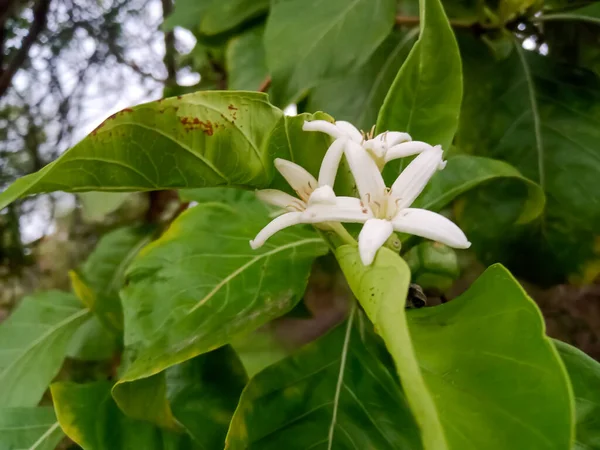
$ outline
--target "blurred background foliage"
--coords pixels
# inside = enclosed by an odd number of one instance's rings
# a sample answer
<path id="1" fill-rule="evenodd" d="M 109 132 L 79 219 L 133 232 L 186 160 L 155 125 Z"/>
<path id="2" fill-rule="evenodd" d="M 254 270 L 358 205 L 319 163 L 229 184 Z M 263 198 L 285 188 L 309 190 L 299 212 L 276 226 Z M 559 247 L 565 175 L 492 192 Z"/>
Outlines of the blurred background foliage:
<path id="1" fill-rule="evenodd" d="M 147 0 L 0 0 L 0 184 L 5 187 L 20 176 L 35 172 L 69 148 L 113 112 L 144 101 L 209 89 L 260 90 L 270 92 L 273 103 L 300 112 L 326 111 L 338 120 L 348 120 L 364 130 L 370 129 L 387 92 L 417 36 L 419 21 L 417 0 L 399 0 L 394 23 L 382 19 L 382 27 L 359 45 L 343 45 L 315 35 L 326 23 L 311 24 L 310 8 L 325 3 L 308 0 L 300 6 L 296 23 L 283 20 L 298 3 L 281 0 Z M 600 169 L 600 4 L 590 1 L 546 0 L 444 0 L 444 6 L 459 40 L 466 88 L 459 130 L 450 153 L 493 157 L 511 163 L 524 175 L 540 185 L 547 197 L 542 217 L 527 226 L 511 226 L 523 203 L 522 184 L 492 183 L 460 197 L 447 212 L 453 214 L 475 244 L 475 251 L 458 254 L 436 243 L 414 244 L 407 256 L 415 281 L 425 290 L 429 304 L 450 300 L 466 289 L 488 264 L 501 260 L 520 278 L 545 313 L 549 334 L 571 343 L 600 359 L 600 194 L 596 175 Z M 81 266 L 102 236 L 123 226 L 165 227 L 188 204 L 173 191 L 128 194 L 53 194 L 24 199 L 9 206 L 0 216 L 0 321 L 26 293 L 52 288 L 70 289 L 69 270 Z M 347 290 L 331 277 L 327 258 L 317 265 L 302 306 L 270 325 L 284 345 L 295 346 L 317 337 L 345 316 Z M 338 67 L 315 67 L 313 52 L 344 52 Z M 347 1 L 330 0 L 331 23 Z M 67 360 L 66 371 L 96 370 Z M 365 15 L 374 9 L 367 4 Z"/>

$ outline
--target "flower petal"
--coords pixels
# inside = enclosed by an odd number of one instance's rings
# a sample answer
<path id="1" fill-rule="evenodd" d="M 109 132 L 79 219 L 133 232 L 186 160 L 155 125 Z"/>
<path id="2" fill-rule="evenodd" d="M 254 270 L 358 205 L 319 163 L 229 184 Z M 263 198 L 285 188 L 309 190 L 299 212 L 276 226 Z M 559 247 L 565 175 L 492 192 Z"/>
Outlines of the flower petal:
<path id="1" fill-rule="evenodd" d="M 400 199 L 397 203 L 398 208 L 401 209 L 411 205 L 413 202 L 423 190 L 430 179 L 439 168 L 443 167 L 443 162 L 442 160 L 443 152 L 440 146 L 436 146 L 421 153 L 404 169 L 392 186 L 392 193 L 395 198 Z"/>
<path id="2" fill-rule="evenodd" d="M 257 198 L 262 201 L 271 205 L 290 210 L 301 211 L 305 209 L 305 203 L 298 199 L 282 191 L 273 189 L 265 189 L 263 190 L 257 190 L 256 193 Z"/>
<path id="3" fill-rule="evenodd" d="M 307 171 L 302 167 L 290 161 L 279 158 L 275 158 L 274 163 L 276 168 L 303 201 L 307 202 L 312 192 L 318 185 L 317 180 Z"/>
<path id="4" fill-rule="evenodd" d="M 336 203 L 336 196 L 331 186 L 325 185 L 326 186 L 321 186 L 314 190 L 309 199 L 308 205 L 317 204 L 325 204 L 332 205 Z"/>
<path id="5" fill-rule="evenodd" d="M 302 222 L 307 223 L 335 222 L 358 223 L 363 223 L 373 217 L 371 210 L 363 205 L 361 201 L 357 198 L 351 197 L 336 197 L 335 205 L 319 203 L 310 204 L 303 213 Z"/>
<path id="6" fill-rule="evenodd" d="M 362 261 L 365 266 L 370 265 L 373 261 L 378 249 L 383 245 L 393 232 L 393 227 L 390 221 L 379 219 L 369 219 L 364 225 L 359 235 L 358 239 L 359 253 Z"/>
<path id="7" fill-rule="evenodd" d="M 346 136 L 345 132 L 337 127 L 337 125 L 324 120 L 314 120 L 312 121 L 305 121 L 302 128 L 305 131 L 319 131 L 327 134 L 336 139 Z"/>
<path id="8" fill-rule="evenodd" d="M 275 218 L 258 233 L 254 240 L 249 241 L 252 249 L 256 249 L 262 246 L 266 241 L 268 239 L 276 233 L 286 228 L 297 224 L 302 223 L 302 212 L 290 212 Z"/>
<path id="9" fill-rule="evenodd" d="M 343 121 L 336 121 L 335 123 L 336 127 L 340 130 L 349 138 L 353 141 L 360 144 L 364 140 L 363 136 L 359 130 L 353 125 L 349 122 Z"/>
<path id="10" fill-rule="evenodd" d="M 408 133 L 391 131 L 387 131 L 376 136 L 373 140 L 377 140 L 382 142 L 386 144 L 386 148 L 391 148 L 391 147 L 404 142 L 412 141 L 412 137 Z"/>
<path id="11" fill-rule="evenodd" d="M 333 187 L 334 185 L 336 176 L 344 150 L 347 141 L 345 138 L 341 138 L 334 141 L 328 149 L 322 161 L 318 180 L 319 186 L 327 185 Z"/>
<path id="12" fill-rule="evenodd" d="M 434 147 L 424 142 L 418 141 L 412 141 L 410 142 L 406 142 L 399 144 L 390 147 L 386 153 L 385 158 L 386 163 L 392 160 L 409 156 L 416 155 Z"/>
<path id="13" fill-rule="evenodd" d="M 392 220 L 394 230 L 419 236 L 439 242 L 455 248 L 468 248 L 471 244 L 466 237 L 462 230 L 454 223 L 442 215 L 424 209 L 406 208 L 398 213 L 396 217 Z"/>
<path id="14" fill-rule="evenodd" d="M 377 165 L 368 153 L 359 145 L 349 140 L 346 147 L 346 155 L 361 198 L 367 204 L 374 202 L 378 202 L 382 205 L 385 200 L 386 186 Z"/>

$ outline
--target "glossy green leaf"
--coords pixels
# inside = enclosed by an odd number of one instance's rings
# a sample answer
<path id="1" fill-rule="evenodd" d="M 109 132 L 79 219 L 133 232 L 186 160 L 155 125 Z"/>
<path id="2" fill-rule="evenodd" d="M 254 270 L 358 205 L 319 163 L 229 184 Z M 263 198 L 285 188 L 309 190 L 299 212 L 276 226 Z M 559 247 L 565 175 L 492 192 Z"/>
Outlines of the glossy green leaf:
<path id="1" fill-rule="evenodd" d="M 91 191 L 139 191 L 201 187 L 230 184 L 258 187 L 267 185 L 273 173 L 272 160 L 267 152 L 268 136 L 282 115 L 281 111 L 269 104 L 266 95 L 261 93 L 206 91 L 149 103 L 126 109 L 110 117 L 78 144 L 66 152 L 61 157 L 38 172 L 19 179 L 0 195 L 0 209 L 21 196 L 59 190 L 72 192 Z"/>
<path id="2" fill-rule="evenodd" d="M 62 432 L 53 410 L 52 407 L 33 407 L 29 408 L 21 407 L 19 408 L 0 408 L 0 448 L 4 450 L 54 450 L 64 435 Z"/>
<path id="3" fill-rule="evenodd" d="M 320 0 L 287 0 L 275 2 L 272 6 L 265 30 L 265 46 L 268 66 L 272 79 L 271 93 L 274 104 L 282 106 L 295 102 L 305 95 L 310 88 L 327 79 L 338 77 L 361 67 L 384 40 L 393 26 L 396 2 L 392 0 L 331 0 L 324 2 Z"/>
<path id="4" fill-rule="evenodd" d="M 419 29 L 415 28 L 408 32 L 394 32 L 385 40 L 362 68 L 355 73 L 345 74 L 341 77 L 318 85 L 310 91 L 306 109 L 310 111 L 325 110 L 337 120 L 345 120 L 350 122 L 360 129 L 369 130 L 375 124 L 379 110 L 389 89 L 415 41 Z"/>
<path id="5" fill-rule="evenodd" d="M 410 271 L 405 261 L 392 251 L 384 247 L 379 250 L 372 265 L 366 268 L 362 263 L 356 246 L 344 245 L 336 249 L 336 257 L 352 291 L 365 311 L 378 333 L 383 339 L 393 359 L 409 404 L 420 430 L 424 450 L 450 450 L 441 421 L 440 414 L 433 395 L 426 384 L 413 347 L 407 325 L 405 307 L 410 277 Z"/>
<path id="6" fill-rule="evenodd" d="M 259 26 L 251 29 L 234 37 L 228 42 L 225 55 L 227 68 L 228 82 L 229 89 L 236 90 L 255 90 L 259 88 L 268 75 L 263 39 L 264 27 Z"/>
<path id="7" fill-rule="evenodd" d="M 37 405 L 51 381 L 58 372 L 64 359 L 70 339 L 82 323 L 89 317 L 89 313 L 73 295 L 58 291 L 47 291 L 24 298 L 9 318 L 0 325 L 0 406 L 5 407 L 28 407 Z"/>
<path id="8" fill-rule="evenodd" d="M 552 11 L 537 18 L 538 21 L 578 21 L 589 22 L 595 24 L 600 24 L 600 3 L 593 3 L 583 7 L 567 11 L 557 12 L 552 12 Z"/>
<path id="9" fill-rule="evenodd" d="M 265 450 L 287 448 L 291 450 L 318 449 L 365 449 L 416 450 L 421 448 L 418 432 L 401 389 L 393 374 L 373 350 L 379 343 L 372 333 L 372 325 L 359 321 L 354 310 L 349 320 L 318 340 L 306 346 L 291 356 L 267 368 L 253 378 L 245 389 L 231 424 L 227 439 L 227 448 L 232 450 L 245 449 Z"/>
<path id="10" fill-rule="evenodd" d="M 183 27 L 195 32 L 204 13 L 215 0 L 204 0 L 200 1 L 196 0 L 176 0 L 174 6 L 172 13 L 164 20 L 162 27 L 164 31 L 171 31 L 177 26 Z"/>
<path id="11" fill-rule="evenodd" d="M 259 329 L 247 334 L 237 336 L 231 343 L 243 366 L 250 379 L 267 367 L 274 364 L 287 356 L 289 352 L 287 350 L 277 338 L 277 335 L 270 330 Z"/>
<path id="12" fill-rule="evenodd" d="M 154 375 L 169 367 L 228 343 L 234 336 L 250 331 L 290 310 L 303 294 L 313 259 L 327 251 L 326 245 L 313 231 L 300 227 L 288 229 L 275 235 L 260 249 L 253 252 L 248 243 L 269 220 L 268 211 L 251 193 L 238 193 L 237 201 L 229 203 L 203 203 L 181 214 L 163 236 L 142 250 L 128 270 L 127 285 L 122 294 L 125 317 L 125 344 L 140 348 L 137 356 L 115 388 L 114 394 L 121 407 L 128 410 L 120 391 L 130 389 L 127 385 Z"/>
<path id="13" fill-rule="evenodd" d="M 440 145 L 445 149 L 449 149 L 457 128 L 463 89 L 461 62 L 458 46 L 440 0 L 420 0 L 420 16 L 422 23 L 421 35 L 400 70 L 385 99 L 377 120 L 377 131 L 382 132 L 387 130 L 404 131 L 410 133 L 413 139 L 427 142 L 433 145 Z"/>
<path id="14" fill-rule="evenodd" d="M 466 93 L 457 142 L 458 147 L 465 152 L 501 159 L 510 163 L 526 177 L 538 183 L 546 195 L 546 207 L 541 217 L 530 226 L 505 230 L 502 236 L 478 233 L 482 226 L 489 227 L 499 208 L 513 198 L 501 189 L 486 198 L 478 197 L 462 206 L 462 214 L 458 214 L 459 224 L 464 228 L 483 262 L 500 261 L 519 274 L 535 281 L 548 283 L 564 280 L 566 275 L 584 271 L 584 263 L 600 259 L 594 252 L 593 240 L 600 232 L 600 210 L 595 199 L 600 199 L 600 184 L 596 182 L 600 164 L 599 130 L 597 124 L 600 119 L 600 79 L 591 73 L 573 67 L 555 64 L 547 58 L 527 52 L 517 45 L 510 59 L 496 61 L 482 43 L 466 38 L 461 39 L 465 66 Z"/>
<path id="15" fill-rule="evenodd" d="M 148 423 L 129 418 L 120 411 L 110 395 L 111 383 L 107 382 L 98 382 L 86 384 L 79 384 L 68 382 L 52 384 L 51 389 L 55 409 L 60 425 L 67 436 L 85 450 L 143 449 L 148 450 L 182 450 L 203 449 L 203 447 L 193 444 L 191 439 L 185 435 L 162 430 Z"/>
<path id="16" fill-rule="evenodd" d="M 578 349 L 560 341 L 554 340 L 555 345 L 568 372 L 575 396 L 576 418 L 576 441 L 573 450 L 586 450 L 600 448 L 600 364 Z"/>
<path id="17" fill-rule="evenodd" d="M 417 207 L 438 211 L 466 192 L 475 189 L 496 188 L 493 192 L 497 192 L 497 181 L 510 181 L 523 186 L 523 195 L 518 209 L 515 213 L 516 217 L 515 222 L 519 224 L 530 222 L 540 216 L 543 212 L 545 204 L 545 196 L 539 185 L 526 178 L 514 167 L 502 161 L 489 158 L 466 155 L 459 155 L 449 158 L 445 168 L 435 174 L 423 192 L 413 204 Z"/>
<path id="18" fill-rule="evenodd" d="M 506 270 L 500 264 L 489 268 L 463 295 L 443 305 L 404 312 L 405 294 L 409 274 L 404 262 L 388 249 L 380 250 L 372 267 L 364 268 L 354 247 L 345 246 L 338 249 L 337 257 L 353 291 L 374 323 L 394 359 L 412 411 L 421 428 L 424 446 L 427 450 L 478 448 L 493 450 L 542 448 L 567 450 L 571 448 L 574 421 L 573 401 L 567 374 L 554 346 L 545 335 L 542 317 L 535 304 Z"/>
<path id="19" fill-rule="evenodd" d="M 199 24 L 199 30 L 202 35 L 212 36 L 229 31 L 249 20 L 259 17 L 267 13 L 269 6 L 270 0 L 220 0 L 210 2 L 210 4 L 202 14 L 202 18 Z"/>
<path id="20" fill-rule="evenodd" d="M 123 330 L 123 315 L 118 291 L 123 287 L 126 269 L 133 259 L 141 249 L 152 240 L 155 230 L 153 226 L 132 226 L 121 228 L 106 234 L 101 238 L 96 247 L 81 267 L 77 274 L 72 274 L 72 283 L 74 290 L 86 305 L 109 327 L 114 330 Z"/>

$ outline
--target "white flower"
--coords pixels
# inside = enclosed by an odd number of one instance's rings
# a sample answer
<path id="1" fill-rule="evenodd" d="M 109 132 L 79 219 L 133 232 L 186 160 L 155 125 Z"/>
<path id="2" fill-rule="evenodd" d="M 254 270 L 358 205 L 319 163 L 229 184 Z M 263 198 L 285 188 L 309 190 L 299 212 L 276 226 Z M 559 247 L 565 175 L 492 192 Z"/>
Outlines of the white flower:
<path id="1" fill-rule="evenodd" d="M 445 165 L 442 159 L 443 151 L 439 146 L 429 148 L 419 154 L 399 176 L 390 189 L 386 187 L 376 163 L 360 145 L 352 139 L 345 139 L 339 142 L 348 159 L 361 199 L 349 197 L 336 197 L 330 185 L 322 185 L 313 191 L 311 186 L 317 181 L 301 167 L 288 161 L 277 160 L 276 166 L 300 197 L 300 200 L 279 191 L 268 190 L 269 194 L 259 191 L 259 196 L 270 203 L 282 206 L 291 211 L 276 218 L 265 227 L 250 244 L 254 248 L 258 248 L 270 237 L 278 231 L 295 224 L 304 223 L 343 222 L 364 223 L 358 239 L 359 251 L 363 265 L 370 265 L 379 249 L 394 231 L 409 233 L 437 241 L 456 248 L 467 248 L 471 245 L 462 231 L 452 222 L 443 216 L 434 212 L 409 207 L 422 191 L 433 174 Z"/>
<path id="2" fill-rule="evenodd" d="M 349 142 L 346 147 L 346 155 L 364 206 L 374 216 L 366 220 L 358 239 L 360 256 L 364 265 L 371 265 L 377 251 L 386 241 L 393 231 L 403 232 L 434 240 L 455 248 L 468 248 L 470 243 L 460 228 L 442 215 L 426 210 L 409 207 L 422 191 L 435 172 L 446 165 L 442 159 L 443 151 L 439 146 L 429 148 L 419 154 L 399 176 L 390 189 L 386 187 L 376 164 L 357 143 Z"/>
<path id="3" fill-rule="evenodd" d="M 351 222 L 362 223 L 371 217 L 370 212 L 361 206 L 360 199 L 352 197 L 336 197 L 331 186 L 327 185 L 320 186 L 313 176 L 302 167 L 292 162 L 277 158 L 274 163 L 277 169 L 299 196 L 298 199 L 282 191 L 270 189 L 256 191 L 258 198 L 265 202 L 290 211 L 277 217 L 264 227 L 250 244 L 253 249 L 258 248 L 264 244 L 267 239 L 277 232 L 290 226 L 303 223 L 308 224 L 315 224 L 329 222 Z"/>
<path id="4" fill-rule="evenodd" d="M 433 147 L 425 142 L 413 141 L 409 133 L 399 132 L 385 132 L 373 137 L 373 129 L 367 134 L 361 132 L 349 122 L 339 121 L 332 123 L 322 120 L 317 120 L 303 123 L 303 131 L 318 131 L 326 133 L 335 139 L 325 155 L 318 180 L 324 182 L 334 181 L 344 148 L 344 142 L 350 141 L 360 144 L 363 149 L 367 151 L 376 163 L 381 171 L 385 164 L 392 160 L 415 155 Z M 334 183 L 325 183 L 331 185 Z"/>

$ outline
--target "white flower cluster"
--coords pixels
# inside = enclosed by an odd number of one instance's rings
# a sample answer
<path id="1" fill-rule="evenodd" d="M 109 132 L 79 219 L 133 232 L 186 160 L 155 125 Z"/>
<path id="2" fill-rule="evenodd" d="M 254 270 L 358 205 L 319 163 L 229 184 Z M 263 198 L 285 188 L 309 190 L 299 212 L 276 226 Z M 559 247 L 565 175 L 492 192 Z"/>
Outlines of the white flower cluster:
<path id="1" fill-rule="evenodd" d="M 274 160 L 276 168 L 298 194 L 299 199 L 281 191 L 268 189 L 257 191 L 258 197 L 265 202 L 281 207 L 288 211 L 271 221 L 250 243 L 253 249 L 262 246 L 268 238 L 284 228 L 297 224 L 315 224 L 331 222 L 365 223 L 358 237 L 359 252 L 364 265 L 370 265 L 379 249 L 395 231 L 411 234 L 434 240 L 455 248 L 468 248 L 470 243 L 460 228 L 442 215 L 423 209 L 409 207 L 423 190 L 436 171 L 444 168 L 443 151 L 440 146 L 432 146 L 424 142 L 413 141 L 407 133 L 395 132 L 385 132 L 374 137 L 365 135 L 348 122 L 339 121 L 334 124 L 323 120 L 304 122 L 303 130 L 323 132 L 333 137 L 334 141 L 325 154 L 317 180 L 303 168 L 292 162 L 281 159 Z M 360 198 L 336 196 L 333 187 L 340 162 L 343 155 L 347 158 Z M 388 161 L 412 155 L 418 155 L 402 172 L 390 188 L 386 187 L 380 171 Z"/>

